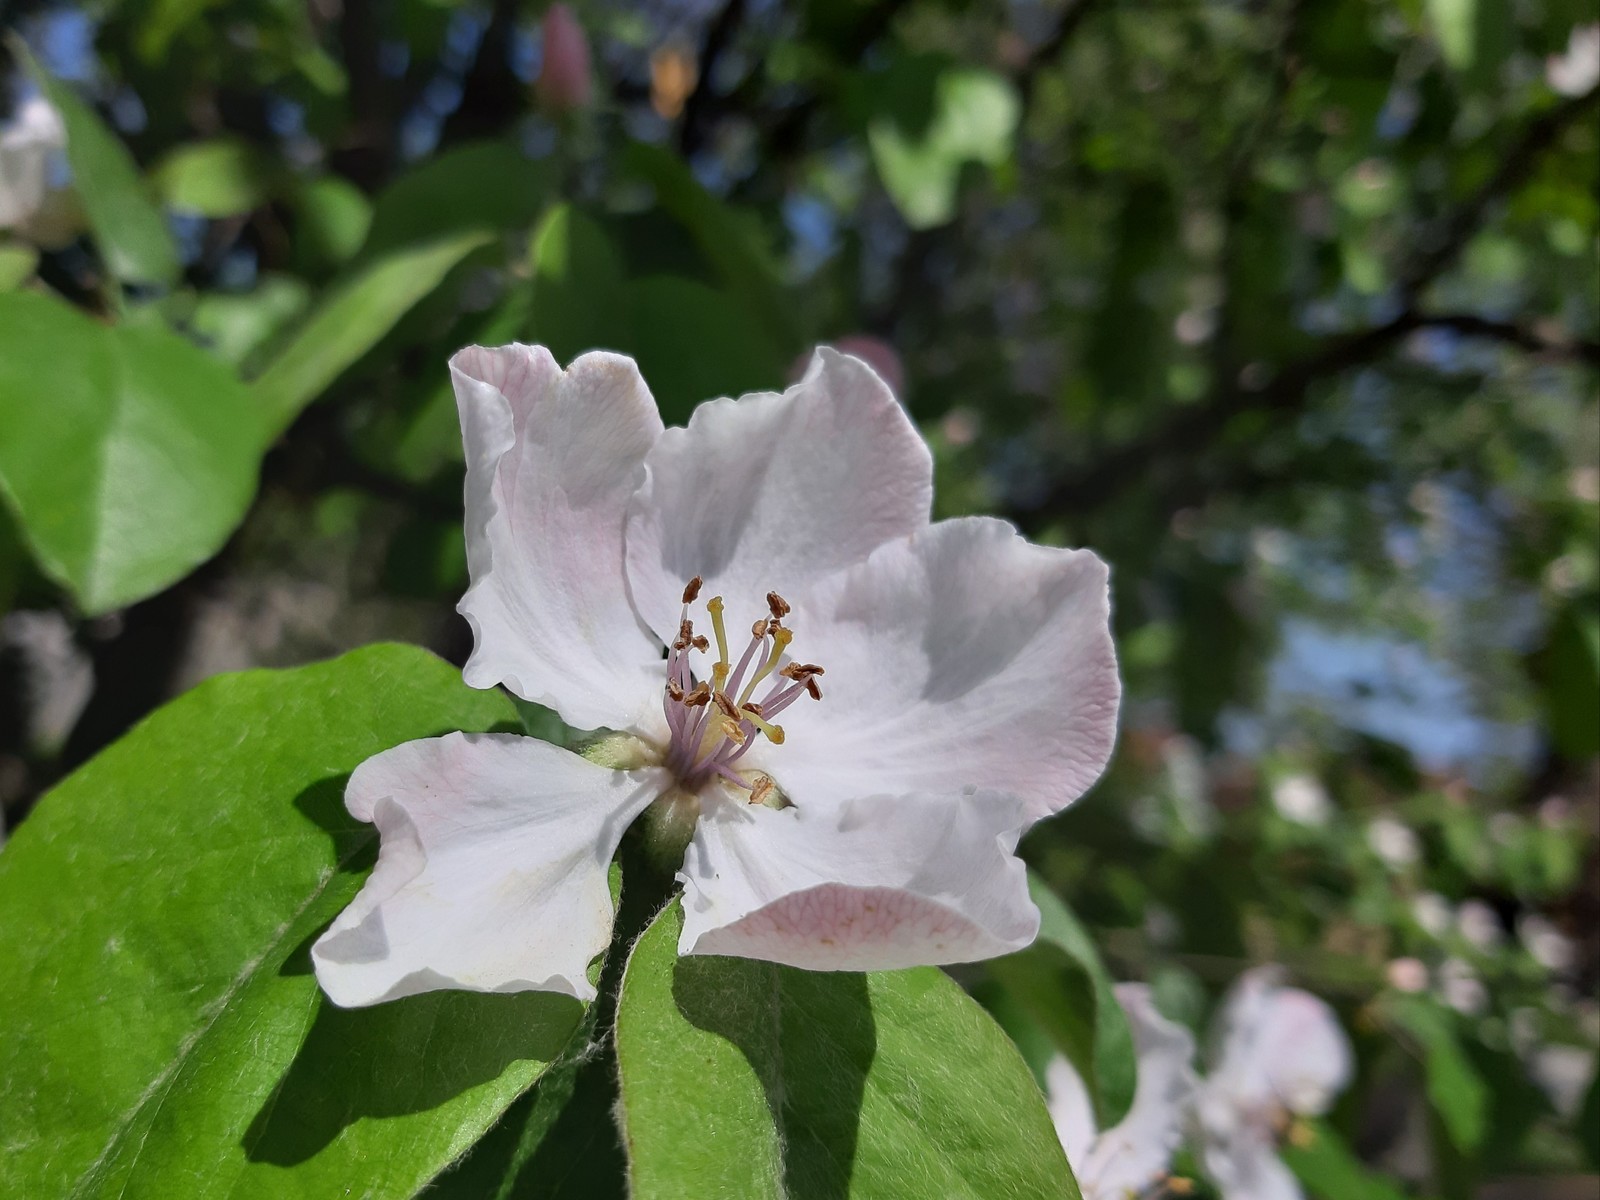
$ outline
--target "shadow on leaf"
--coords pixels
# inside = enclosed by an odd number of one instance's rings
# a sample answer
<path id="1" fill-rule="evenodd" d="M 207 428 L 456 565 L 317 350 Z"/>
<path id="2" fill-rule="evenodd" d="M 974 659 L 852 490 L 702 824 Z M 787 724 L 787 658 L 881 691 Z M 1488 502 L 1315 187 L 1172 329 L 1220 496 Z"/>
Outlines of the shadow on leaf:
<path id="1" fill-rule="evenodd" d="M 722 1036 L 739 1048 L 760 1081 L 784 1158 L 784 1194 L 798 1200 L 840 1200 L 850 1194 L 866 1080 L 877 1051 L 877 1033 L 865 975 L 853 973 L 809 972 L 753 960 L 689 956 L 676 960 L 673 981 L 673 997 L 682 1016 L 699 1028 Z"/>
<path id="2" fill-rule="evenodd" d="M 316 992 L 314 1017 L 296 1055 L 251 1122 L 242 1143 L 249 1160 L 291 1167 L 312 1158 L 357 1121 L 389 1119 L 428 1111 L 498 1077 L 518 1061 L 552 1062 L 566 1045 L 582 1016 L 582 1006 L 570 997 L 546 993 L 489 994 L 443 991 L 409 997 L 363 1009 L 342 1010 Z M 289 957 L 280 972 L 285 975 L 310 974 L 310 938 Z"/>

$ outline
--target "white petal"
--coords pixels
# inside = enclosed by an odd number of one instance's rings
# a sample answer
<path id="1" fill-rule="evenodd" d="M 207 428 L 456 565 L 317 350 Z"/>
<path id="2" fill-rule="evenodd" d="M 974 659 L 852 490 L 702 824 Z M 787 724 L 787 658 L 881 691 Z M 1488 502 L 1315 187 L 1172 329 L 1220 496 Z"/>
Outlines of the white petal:
<path id="1" fill-rule="evenodd" d="M 1081 1187 L 1087 1187 L 1085 1172 L 1098 1133 L 1089 1093 L 1080 1075 L 1065 1056 L 1057 1055 L 1046 1065 L 1045 1080 L 1048 1109 L 1067 1158 Z"/>
<path id="2" fill-rule="evenodd" d="M 1032 546 L 1001 520 L 969 518 L 937 524 L 914 537 L 881 547 L 868 561 L 794 600 L 795 657 L 824 666 L 821 702 L 802 700 L 782 713 L 789 740 L 769 760 L 779 782 L 796 800 L 868 793 L 945 792 L 972 786 L 1015 793 L 1025 799 L 1030 821 L 1059 810 L 1081 795 L 1101 773 L 1112 748 L 1120 689 L 1110 631 L 1106 566 L 1090 552 Z"/>
<path id="3" fill-rule="evenodd" d="M 1147 987 L 1140 984 L 1119 984 L 1115 992 L 1130 1021 L 1137 1060 L 1137 1082 L 1133 1104 L 1123 1121 L 1100 1136 L 1078 1177 L 1087 1195 L 1110 1198 L 1142 1194 L 1164 1177 L 1183 1138 L 1184 1127 L 1198 1082 L 1192 1067 L 1195 1042 L 1188 1029 L 1163 1017 L 1156 1009 Z"/>
<path id="4" fill-rule="evenodd" d="M 16 112 L 14 118 L 0 133 L 0 229 L 23 226 L 39 210 L 47 195 L 51 155 L 65 146 L 65 130 L 59 114 L 43 97 L 35 95 L 23 103 Z"/>
<path id="5" fill-rule="evenodd" d="M 1303 1200 L 1304 1194 L 1298 1180 L 1278 1156 L 1275 1142 L 1270 1135 L 1255 1129 L 1248 1129 L 1227 1140 L 1206 1140 L 1201 1156 L 1206 1172 L 1223 1200 Z"/>
<path id="6" fill-rule="evenodd" d="M 659 414 L 632 360 L 607 353 L 587 353 L 562 372 L 544 348 L 515 345 L 496 348 L 468 347 L 450 361 L 467 456 L 466 527 L 471 586 L 458 607 L 474 628 L 475 648 L 463 674 L 470 686 L 491 687 L 502 682 L 519 696 L 554 708 L 568 724 L 581 728 L 635 729 L 659 705 L 664 679 L 660 642 L 643 629 L 628 598 L 623 559 L 623 528 L 628 500 L 642 478 L 644 457 L 661 433 Z"/>
<path id="7" fill-rule="evenodd" d="M 529 737 L 457 733 L 403 744 L 367 760 L 351 775 L 345 805 L 356 818 L 377 823 L 382 839 L 378 863 L 357 897 L 315 944 L 312 954 L 318 981 L 339 1006 L 360 1006 L 442 988 L 491 992 L 545 990 L 593 999 L 586 969 L 609 941 L 613 914 L 607 879 L 610 860 L 627 825 L 666 785 L 665 773 L 655 768 L 618 773 Z"/>
<path id="8" fill-rule="evenodd" d="M 1239 1107 L 1252 1109 L 1273 1106 L 1301 1116 L 1321 1115 L 1348 1082 L 1353 1068 L 1349 1041 L 1330 1006 L 1311 993 L 1279 985 L 1281 971 L 1271 966 L 1251 970 L 1242 975 L 1230 993 L 1222 1014 L 1222 1044 L 1211 1083 L 1225 1089 Z"/>
<path id="9" fill-rule="evenodd" d="M 1013 854 L 1023 816 L 1010 797 L 981 793 L 968 795 L 868 796 L 837 804 L 777 810 L 718 799 L 707 804 L 678 877 L 685 887 L 681 952 L 757 958 L 815 970 L 875 970 L 979 960 L 1020 949 L 1036 937 L 1040 915 L 1027 894 L 1025 868 Z"/>
<path id="10" fill-rule="evenodd" d="M 881 544 L 926 526 L 932 497 L 932 464 L 927 448 L 886 385 L 860 361 L 822 347 L 803 380 L 782 394 L 762 393 L 700 404 L 685 429 L 668 429 L 647 458 L 648 478 L 630 511 L 627 533 L 628 574 L 638 611 L 665 640 L 677 631 L 683 585 L 696 574 L 706 579 L 706 595 L 725 596 L 731 630 L 745 629 L 766 610 L 763 598 L 770 589 L 788 597 L 803 584 L 860 561 Z"/>

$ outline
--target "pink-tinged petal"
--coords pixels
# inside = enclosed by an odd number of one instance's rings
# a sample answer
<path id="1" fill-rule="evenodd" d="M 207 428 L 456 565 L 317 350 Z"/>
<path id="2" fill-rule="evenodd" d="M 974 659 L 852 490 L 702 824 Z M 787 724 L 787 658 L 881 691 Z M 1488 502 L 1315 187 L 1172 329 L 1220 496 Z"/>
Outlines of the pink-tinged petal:
<path id="1" fill-rule="evenodd" d="M 1022 796 L 1030 822 L 1062 809 L 1097 779 L 1113 748 L 1120 689 L 1109 625 L 1107 567 L 1092 553 L 1031 545 L 1004 522 L 978 517 L 940 523 L 912 537 L 883 546 L 863 564 L 793 598 L 796 656 L 823 665 L 821 702 L 802 700 L 782 713 L 788 742 L 768 759 L 777 780 L 797 801 L 869 793 L 938 792 L 977 786 Z"/>
<path id="2" fill-rule="evenodd" d="M 609 353 L 586 353 L 563 372 L 544 348 L 513 345 L 497 348 L 467 347 L 450 361 L 467 456 L 466 531 L 471 586 L 458 607 L 474 629 L 475 647 L 463 673 L 471 687 L 504 685 L 521 697 L 549 706 L 576 728 L 636 729 L 659 707 L 662 683 L 661 644 L 642 627 L 629 601 L 623 563 L 623 529 L 628 500 L 643 477 L 643 461 L 663 428 L 653 401 L 632 360 Z"/>
<path id="3" fill-rule="evenodd" d="M 875 970 L 979 960 L 1019 950 L 1036 937 L 1040 915 L 1027 894 L 1025 867 L 1013 854 L 1023 818 L 1014 800 L 997 794 L 862 797 L 839 804 L 779 810 L 723 800 L 713 801 L 700 819 L 679 877 L 685 888 L 681 953 L 757 958 L 815 970 Z"/>
<path id="4" fill-rule="evenodd" d="M 595 992 L 586 975 L 590 962 L 608 945 L 613 916 L 607 877 L 611 858 L 626 827 L 668 783 L 661 770 L 612 771 L 535 739 L 511 735 L 457 733 L 403 744 L 367 760 L 351 775 L 345 805 L 360 820 L 375 822 L 382 838 L 377 866 L 357 896 L 312 948 L 318 982 L 335 1003 L 349 1008 L 446 988 L 488 992 L 544 990 L 592 1000 Z"/>
<path id="5" fill-rule="evenodd" d="M 1352 1054 L 1347 1036 L 1331 1008 L 1318 997 L 1299 989 L 1281 986 L 1282 971 L 1271 965 L 1243 973 L 1232 989 L 1222 1011 L 1220 1052 L 1207 1087 L 1230 1097 L 1237 1106 L 1247 1109 L 1272 1109 L 1303 1116 L 1321 1116 L 1348 1083 L 1352 1072 Z"/>
<path id="6" fill-rule="evenodd" d="M 1202 1161 L 1207 1175 L 1224 1200 L 1304 1200 L 1304 1192 L 1295 1176 L 1278 1156 L 1276 1142 L 1271 1133 L 1252 1128 L 1240 1131 L 1237 1136 L 1223 1140 L 1207 1139 L 1202 1146 Z"/>
<path id="7" fill-rule="evenodd" d="M 1131 1109 L 1119 1124 L 1101 1134 L 1081 1165 L 1068 1154 L 1087 1200 L 1115 1200 L 1148 1192 L 1167 1174 L 1179 1147 L 1198 1083 L 1192 1064 L 1196 1045 L 1188 1029 L 1163 1017 L 1156 1009 L 1148 988 L 1141 984 L 1119 984 L 1116 989 L 1117 998 L 1129 1018 L 1136 1053 L 1137 1082 Z"/>
<path id="8" fill-rule="evenodd" d="M 771 589 L 787 597 L 807 583 L 862 561 L 876 547 L 926 526 L 932 501 L 932 464 L 926 446 L 884 382 L 859 360 L 820 348 L 803 380 L 782 394 L 764 393 L 700 404 L 684 429 L 668 429 L 647 458 L 648 477 L 630 509 L 627 531 L 628 577 L 640 615 L 666 640 L 677 630 L 684 584 L 697 574 L 705 578 L 705 595 L 726 597 L 729 628 L 739 632 L 767 613 L 764 596 Z"/>

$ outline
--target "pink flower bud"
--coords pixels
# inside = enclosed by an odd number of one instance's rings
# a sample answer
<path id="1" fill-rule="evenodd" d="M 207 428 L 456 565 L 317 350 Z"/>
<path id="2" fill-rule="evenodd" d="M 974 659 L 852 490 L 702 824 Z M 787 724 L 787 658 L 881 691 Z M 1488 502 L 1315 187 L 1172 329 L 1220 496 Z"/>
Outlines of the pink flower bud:
<path id="1" fill-rule="evenodd" d="M 547 11 L 542 25 L 543 43 L 543 67 L 534 88 L 542 106 L 554 112 L 566 112 L 586 106 L 590 100 L 592 78 L 589 44 L 582 27 L 567 5 L 556 2 Z"/>
<path id="2" fill-rule="evenodd" d="M 862 360 L 879 375 L 897 397 L 902 396 L 905 383 L 905 373 L 900 357 L 889 343 L 880 338 L 865 334 L 848 334 L 825 344 L 840 352 Z M 811 361 L 811 353 L 807 352 L 797 359 L 790 369 L 790 382 L 796 382 L 803 376 Z"/>

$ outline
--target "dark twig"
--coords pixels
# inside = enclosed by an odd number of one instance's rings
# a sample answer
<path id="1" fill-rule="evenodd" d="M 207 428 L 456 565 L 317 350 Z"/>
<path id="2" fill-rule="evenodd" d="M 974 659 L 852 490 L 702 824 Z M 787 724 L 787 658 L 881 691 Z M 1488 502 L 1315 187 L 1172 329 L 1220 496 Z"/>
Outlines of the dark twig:
<path id="1" fill-rule="evenodd" d="M 697 86 L 686 102 L 679 137 L 679 151 L 687 159 L 702 147 L 710 130 L 717 102 L 713 77 L 724 52 L 731 43 L 744 16 L 746 0 L 728 0 L 708 29 L 699 57 Z"/>

